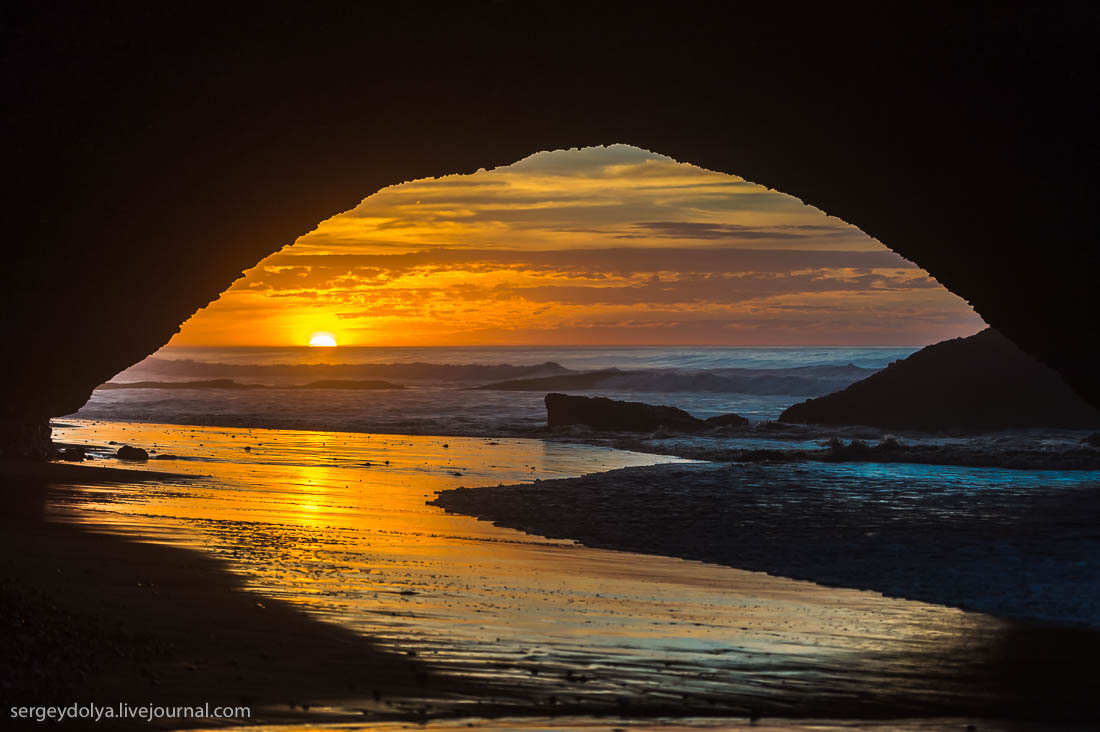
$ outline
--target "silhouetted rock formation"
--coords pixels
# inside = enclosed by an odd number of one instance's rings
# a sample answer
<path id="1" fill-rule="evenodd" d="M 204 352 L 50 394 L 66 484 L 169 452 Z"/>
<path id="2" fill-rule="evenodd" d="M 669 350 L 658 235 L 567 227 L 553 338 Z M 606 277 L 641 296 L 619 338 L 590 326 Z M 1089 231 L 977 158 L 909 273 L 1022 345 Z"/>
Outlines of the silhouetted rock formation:
<path id="1" fill-rule="evenodd" d="M 127 445 L 123 445 L 117 450 L 116 457 L 121 460 L 140 461 L 147 461 L 149 458 L 149 454 L 144 448 L 138 448 Z"/>
<path id="2" fill-rule="evenodd" d="M 81 462 L 87 459 L 87 454 L 84 446 L 76 445 L 70 445 L 66 446 L 58 446 L 58 450 L 56 454 L 56 459 L 64 461 L 75 462 Z"/>
<path id="3" fill-rule="evenodd" d="M 43 427 L 49 417 L 79 410 L 94 388 L 165 344 L 187 318 L 214 299 L 250 266 L 375 191 L 404 181 L 506 165 L 539 150 L 625 142 L 784 191 L 852 223 L 926 269 L 1012 340 L 1057 369 L 1094 404 L 1100 404 L 1097 343 L 1081 327 L 1095 321 L 1095 243 L 1100 237 L 1095 170 L 1100 169 L 1089 93 L 1099 68 L 1098 17 L 1086 3 L 978 12 L 962 3 L 846 8 L 826 4 L 796 13 L 764 4 L 672 4 L 659 17 L 599 3 L 580 14 L 539 2 L 514 12 L 455 2 L 425 12 L 416 3 L 303 5 L 287 16 L 230 4 L 181 6 L 168 24 L 151 4 L 98 6 L 17 1 L 6 17 L 6 105 L 20 113 L 4 115 L 8 179 L 19 182 L 0 200 L 9 246 L 0 276 L 6 340 L 19 351 L 0 363 L 0 422 Z M 42 443 L 36 432 L 5 426 L 5 454 L 33 454 Z M 439 73 L 462 57 L 461 73 Z"/>
<path id="4" fill-rule="evenodd" d="M 614 400 L 602 397 L 588 397 L 551 393 L 545 396 L 548 427 L 559 427 L 581 425 L 603 431 L 650 431 L 661 429 L 680 431 L 696 431 L 713 427 L 725 427 L 746 425 L 748 420 L 735 414 L 726 414 L 704 420 L 698 419 L 685 411 L 675 407 Z"/>
<path id="5" fill-rule="evenodd" d="M 992 328 L 970 337 L 951 340 L 932 345 L 837 393 L 796 404 L 782 413 L 779 421 L 815 424 L 857 424 L 896 428 L 927 429 L 998 429 L 1040 427 L 1089 428 L 1100 426 L 1100 413 L 1077 396 L 1054 371 L 1037 361 Z"/>
<path id="6" fill-rule="evenodd" d="M 708 418 L 703 421 L 707 427 L 739 427 L 748 425 L 749 420 L 746 418 L 734 413 L 729 413 Z"/>

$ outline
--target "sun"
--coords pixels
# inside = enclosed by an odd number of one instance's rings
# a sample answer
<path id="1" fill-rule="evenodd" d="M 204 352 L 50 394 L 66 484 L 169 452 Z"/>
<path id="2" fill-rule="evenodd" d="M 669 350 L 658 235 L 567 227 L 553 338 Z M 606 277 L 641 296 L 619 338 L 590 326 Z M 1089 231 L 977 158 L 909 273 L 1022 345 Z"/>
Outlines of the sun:
<path id="1" fill-rule="evenodd" d="M 314 347 L 335 347 L 338 345 L 333 335 L 327 332 L 316 332 L 311 335 L 309 342 L 309 346 Z"/>

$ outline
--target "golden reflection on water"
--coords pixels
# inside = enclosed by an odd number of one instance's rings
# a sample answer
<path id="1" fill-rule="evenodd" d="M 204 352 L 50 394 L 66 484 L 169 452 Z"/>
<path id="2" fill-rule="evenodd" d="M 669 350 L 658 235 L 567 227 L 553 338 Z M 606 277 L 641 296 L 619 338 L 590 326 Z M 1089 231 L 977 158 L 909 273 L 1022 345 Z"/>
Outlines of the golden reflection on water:
<path id="1" fill-rule="evenodd" d="M 225 559 L 258 592 L 295 602 L 321 617 L 361 631 L 438 667 L 522 686 L 536 699 L 570 682 L 570 698 L 632 695 L 664 700 L 775 690 L 791 696 L 812 680 L 812 693 L 851 696 L 878 684 L 888 691 L 916 684 L 922 674 L 949 675 L 969 660 L 958 650 L 981 642 L 1001 621 L 952 609 L 810 584 L 696 562 L 587 548 L 533 536 L 424 505 L 439 489 L 563 477 L 670 460 L 657 456 L 531 440 L 408 436 L 75 422 L 55 430 L 58 441 L 83 444 L 125 443 L 178 457 L 136 466 L 190 476 L 99 491 L 88 489 L 56 498 L 47 509 L 54 518 L 204 549 Z M 952 690 L 940 685 L 916 692 L 917 704 L 931 704 Z"/>

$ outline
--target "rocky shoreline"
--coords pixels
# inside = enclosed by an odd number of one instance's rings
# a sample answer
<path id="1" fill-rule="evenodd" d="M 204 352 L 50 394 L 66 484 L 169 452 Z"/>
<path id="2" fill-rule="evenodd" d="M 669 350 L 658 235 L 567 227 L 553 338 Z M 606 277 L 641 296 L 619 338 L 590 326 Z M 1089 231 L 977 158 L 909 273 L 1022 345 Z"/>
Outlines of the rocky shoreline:
<path id="1" fill-rule="evenodd" d="M 649 435 L 620 433 L 613 435 L 573 435 L 572 440 L 630 450 L 712 462 L 775 463 L 821 462 L 828 463 L 906 463 L 924 465 L 1001 468 L 1028 470 L 1100 470 L 1100 434 L 1079 432 L 1009 432 L 955 437 L 910 433 L 898 436 L 861 428 L 827 429 L 801 429 L 784 435 L 766 434 L 767 424 L 760 429 L 747 432 L 688 436 L 661 432 Z M 803 446 L 792 447 L 791 442 L 801 442 Z M 556 435 L 555 440 L 567 439 Z"/>
<path id="2" fill-rule="evenodd" d="M 890 595 L 1001 615 L 1100 627 L 1100 537 L 1093 528 L 1100 523 L 1100 482 L 1051 489 L 1040 480 L 999 484 L 998 490 L 975 491 L 910 487 L 911 481 L 883 479 L 878 472 L 862 476 L 857 466 L 838 466 L 836 474 L 818 475 L 810 464 L 738 464 L 658 465 L 525 485 L 443 490 L 431 504 L 546 537 L 577 540 L 585 545 L 700 560 L 825 584 L 871 590 Z"/>
<path id="3" fill-rule="evenodd" d="M 590 444 L 640 452 L 716 462 L 868 462 L 1066 470 L 1100 470 L 1100 431 L 1041 429 L 982 432 L 956 430 L 944 432 L 890 431 L 875 427 L 785 424 L 778 422 L 743 423 L 736 415 L 730 415 L 731 424 L 716 424 L 719 419 L 699 420 L 702 428 L 683 430 L 659 428 L 641 432 L 601 430 L 579 425 L 515 427 L 511 429 L 430 431 L 367 429 L 345 431 L 375 434 L 429 434 L 433 436 L 537 439 L 553 442 Z M 52 459 L 95 460 L 116 455 L 117 446 L 88 447 L 58 443 L 52 443 Z M 311 425 L 269 425 L 261 420 L 212 420 L 188 420 L 186 424 L 239 428 L 310 429 Z"/>

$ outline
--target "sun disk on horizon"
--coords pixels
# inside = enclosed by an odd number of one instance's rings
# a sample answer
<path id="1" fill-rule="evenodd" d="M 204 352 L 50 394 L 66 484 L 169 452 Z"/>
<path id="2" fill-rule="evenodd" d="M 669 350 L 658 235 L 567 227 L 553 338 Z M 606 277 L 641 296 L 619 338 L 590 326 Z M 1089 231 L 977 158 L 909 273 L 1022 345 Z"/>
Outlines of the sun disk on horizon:
<path id="1" fill-rule="evenodd" d="M 309 347 L 335 347 L 338 345 L 333 335 L 327 332 L 316 332 L 311 335 L 309 343 Z"/>

